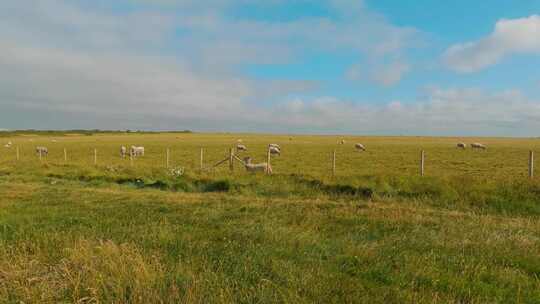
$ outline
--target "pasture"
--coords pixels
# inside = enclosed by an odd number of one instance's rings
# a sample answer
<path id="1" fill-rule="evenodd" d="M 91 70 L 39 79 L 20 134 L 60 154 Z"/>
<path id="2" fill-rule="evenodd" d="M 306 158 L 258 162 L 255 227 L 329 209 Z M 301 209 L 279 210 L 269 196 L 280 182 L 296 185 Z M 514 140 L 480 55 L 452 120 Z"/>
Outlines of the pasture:
<path id="1" fill-rule="evenodd" d="M 113 134 L 38 136 L 30 134 L 0 138 L 0 302 L 161 303 L 272 303 L 276 302 L 313 303 L 540 303 L 540 177 L 528 178 L 528 151 L 540 151 L 540 139 L 399 137 L 307 136 L 287 135 L 167 133 L 163 134 Z M 282 155 L 271 158 L 274 175 L 250 174 L 236 161 L 232 173 L 227 163 L 210 170 L 200 170 L 200 149 L 204 150 L 204 164 L 207 168 L 228 156 L 238 139 L 249 149 L 238 157 L 251 156 L 256 163 L 266 161 L 267 144 L 276 143 L 282 147 Z M 145 146 L 145 156 L 131 160 L 120 156 L 120 145 Z M 486 151 L 460 150 L 455 145 L 462 141 L 467 143 L 480 142 L 488 147 Z M 419 176 L 420 153 L 425 150 L 425 177 Z M 40 160 L 35 151 L 36 146 L 48 147 L 48 155 Z M 336 175 L 332 177 L 332 153 L 336 150 Z M 367 151 L 357 152 L 354 143 L 363 143 Z M 13 142 L 10 148 L 3 147 L 7 141 Z M 166 169 L 166 149 L 170 163 Z"/>

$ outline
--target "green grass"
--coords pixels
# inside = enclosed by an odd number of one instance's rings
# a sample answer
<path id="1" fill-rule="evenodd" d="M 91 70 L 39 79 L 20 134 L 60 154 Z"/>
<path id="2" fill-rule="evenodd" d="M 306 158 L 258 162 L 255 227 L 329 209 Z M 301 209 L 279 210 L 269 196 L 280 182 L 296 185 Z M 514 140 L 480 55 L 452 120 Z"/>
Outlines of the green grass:
<path id="1" fill-rule="evenodd" d="M 60 302 L 103 303 L 292 303 L 540 303 L 540 181 L 526 179 L 528 150 L 538 150 L 540 143 L 534 139 L 465 139 L 487 143 L 487 152 L 458 151 L 454 148 L 455 138 L 345 138 L 348 143 L 342 146 L 336 144 L 341 137 L 292 136 L 205 134 L 109 134 L 105 135 L 55 137 L 19 136 L 8 138 L 21 150 L 21 160 L 15 161 L 14 147 L 0 152 L 0 303 L 56 303 Z M 238 165 L 231 174 L 226 166 L 202 173 L 198 171 L 199 148 L 204 146 L 207 165 L 221 160 L 239 137 L 250 150 L 248 154 L 263 161 L 266 143 L 275 142 L 282 144 L 284 155 L 271 161 L 276 174 L 272 176 L 246 174 Z M 117 155 L 119 145 L 141 144 L 147 148 L 147 156 L 136 160 L 133 167 Z M 164 150 L 171 148 L 173 165 L 185 168 L 184 176 L 172 176 L 164 166 Z M 41 163 L 30 149 L 37 145 L 48 145 L 51 154 Z M 427 150 L 426 177 L 418 177 L 418 156 L 421 149 Z M 331 177 L 331 151 L 338 150 L 338 175 Z M 350 147 L 353 142 L 363 142 L 368 148 L 368 153 L 357 153 Z M 98 166 L 93 165 L 93 148 L 98 149 Z M 63 147 L 69 151 L 69 163 L 63 162 Z"/>

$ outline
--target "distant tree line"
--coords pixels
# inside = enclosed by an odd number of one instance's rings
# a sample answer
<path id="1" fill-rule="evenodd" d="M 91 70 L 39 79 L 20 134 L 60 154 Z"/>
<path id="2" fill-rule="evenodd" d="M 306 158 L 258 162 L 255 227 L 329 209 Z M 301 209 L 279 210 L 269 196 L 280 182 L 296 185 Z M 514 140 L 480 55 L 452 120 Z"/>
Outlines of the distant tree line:
<path id="1" fill-rule="evenodd" d="M 190 130 L 170 131 L 154 131 L 132 130 L 106 130 L 94 129 L 88 130 L 84 129 L 62 130 L 44 130 L 26 129 L 24 130 L 8 130 L 0 131 L 0 137 L 8 137 L 22 135 L 54 136 L 81 135 L 91 136 L 95 134 L 127 134 L 125 133 L 134 134 L 147 134 L 170 133 L 194 133 Z"/>

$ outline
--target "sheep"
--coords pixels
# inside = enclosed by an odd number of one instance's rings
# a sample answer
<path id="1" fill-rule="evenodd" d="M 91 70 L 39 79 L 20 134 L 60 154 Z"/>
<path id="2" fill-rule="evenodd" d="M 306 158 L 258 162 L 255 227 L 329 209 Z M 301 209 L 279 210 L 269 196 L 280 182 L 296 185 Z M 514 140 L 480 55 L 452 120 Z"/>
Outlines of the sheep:
<path id="1" fill-rule="evenodd" d="M 356 149 L 360 151 L 366 151 L 366 149 L 364 145 L 360 143 L 356 143 L 355 146 Z"/>
<path id="2" fill-rule="evenodd" d="M 144 154 L 145 150 L 143 146 L 131 146 L 130 152 L 132 156 L 144 156 Z"/>
<path id="3" fill-rule="evenodd" d="M 343 138 L 339 143 L 339 144 L 344 145 L 346 142 Z"/>
<path id="4" fill-rule="evenodd" d="M 487 148 L 484 144 L 478 143 L 472 143 L 471 146 L 472 149 L 479 149 L 486 150 Z"/>
<path id="5" fill-rule="evenodd" d="M 237 144 L 236 146 L 236 150 L 239 152 L 243 151 L 247 151 L 247 147 L 246 146 L 241 144 Z"/>
<path id="6" fill-rule="evenodd" d="M 10 148 L 12 146 L 12 142 L 10 140 L 8 143 L 3 146 L 6 148 Z"/>
<path id="7" fill-rule="evenodd" d="M 269 150 L 270 154 L 274 155 L 275 154 L 280 155 L 280 149 L 274 146 L 269 146 Z"/>
<path id="8" fill-rule="evenodd" d="M 277 144 L 269 144 L 269 147 L 274 147 L 280 150 L 282 148 Z"/>
<path id="9" fill-rule="evenodd" d="M 272 166 L 265 162 L 263 163 L 259 163 L 255 164 L 251 163 L 251 157 L 245 157 L 244 160 L 244 165 L 247 171 L 255 173 L 256 172 L 265 172 L 269 174 L 272 174 Z"/>
<path id="10" fill-rule="evenodd" d="M 37 147 L 36 148 L 36 153 L 40 155 L 41 156 L 43 156 L 48 155 L 48 151 L 47 147 L 39 146 Z"/>
<path id="11" fill-rule="evenodd" d="M 125 146 L 121 146 L 120 150 L 120 154 L 122 158 L 125 158 L 127 154 L 127 148 Z"/>
<path id="12" fill-rule="evenodd" d="M 457 148 L 466 149 L 467 145 L 464 143 L 461 142 L 457 144 Z"/>

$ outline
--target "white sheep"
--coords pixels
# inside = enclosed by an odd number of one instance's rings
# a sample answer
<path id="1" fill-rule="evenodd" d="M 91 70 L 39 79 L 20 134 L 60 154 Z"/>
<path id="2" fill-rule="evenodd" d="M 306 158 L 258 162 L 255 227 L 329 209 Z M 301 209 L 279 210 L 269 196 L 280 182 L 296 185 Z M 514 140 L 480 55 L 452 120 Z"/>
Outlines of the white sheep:
<path id="1" fill-rule="evenodd" d="M 120 150 L 120 154 L 122 158 L 125 158 L 127 155 L 127 148 L 125 146 L 121 146 Z"/>
<path id="2" fill-rule="evenodd" d="M 259 163 L 255 164 L 251 163 L 251 157 L 245 157 L 244 160 L 244 165 L 247 171 L 250 172 L 265 172 L 269 174 L 272 174 L 272 166 L 265 162 L 263 163 Z"/>
<path id="3" fill-rule="evenodd" d="M 236 149 L 238 152 L 243 151 L 247 151 L 247 147 L 246 146 L 241 144 L 237 144 L 236 147 Z"/>
<path id="4" fill-rule="evenodd" d="M 269 144 L 269 147 L 274 147 L 278 149 L 282 149 L 281 148 L 278 144 Z"/>
<path id="5" fill-rule="evenodd" d="M 37 147 L 36 148 L 36 153 L 42 156 L 48 155 L 48 151 L 47 147 L 39 146 Z"/>
<path id="6" fill-rule="evenodd" d="M 486 150 L 487 148 L 484 144 L 478 143 L 472 143 L 471 146 L 472 149 L 479 149 Z"/>
<path id="7" fill-rule="evenodd" d="M 346 142 L 343 138 L 339 143 L 339 144 L 344 145 Z"/>
<path id="8" fill-rule="evenodd" d="M 464 143 L 461 142 L 457 144 L 457 148 L 466 149 L 467 145 Z"/>
<path id="9" fill-rule="evenodd" d="M 356 143 L 355 146 L 356 149 L 360 151 L 366 151 L 366 149 L 364 145 L 360 143 Z"/>
<path id="10" fill-rule="evenodd" d="M 275 155 L 280 155 L 280 149 L 274 146 L 269 146 L 269 150 L 270 154 Z"/>
<path id="11" fill-rule="evenodd" d="M 145 148 L 142 146 L 131 146 L 130 152 L 132 156 L 144 156 L 145 152 Z"/>

